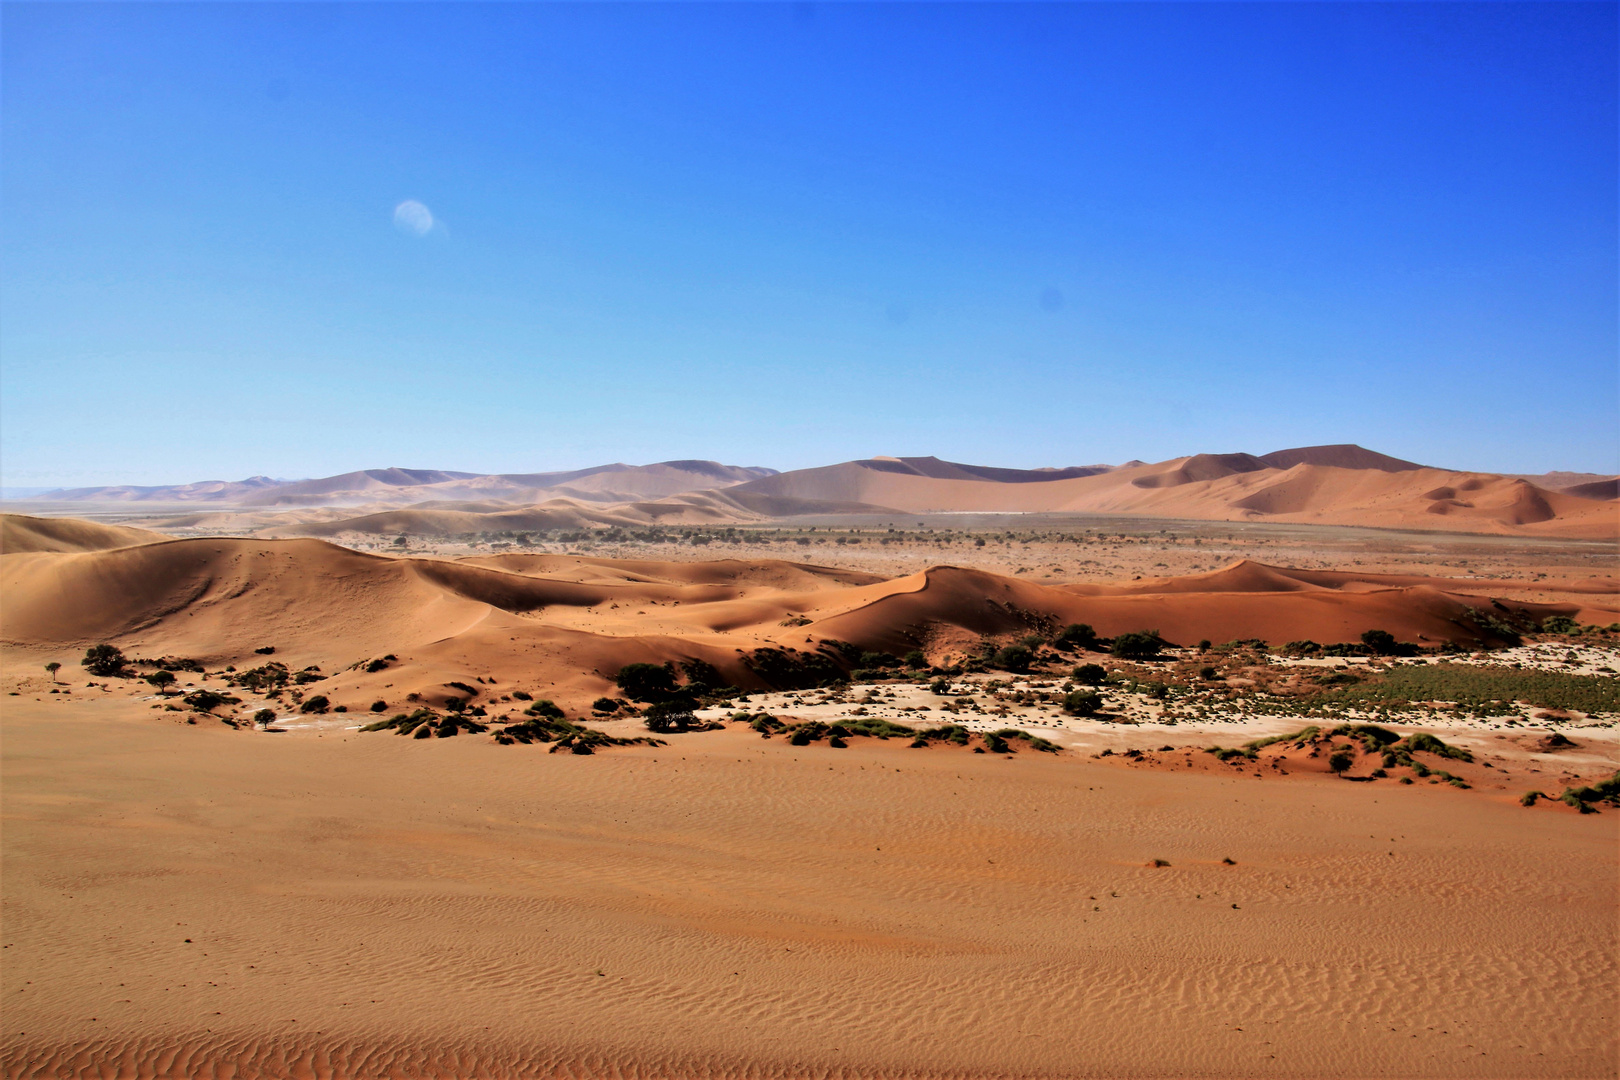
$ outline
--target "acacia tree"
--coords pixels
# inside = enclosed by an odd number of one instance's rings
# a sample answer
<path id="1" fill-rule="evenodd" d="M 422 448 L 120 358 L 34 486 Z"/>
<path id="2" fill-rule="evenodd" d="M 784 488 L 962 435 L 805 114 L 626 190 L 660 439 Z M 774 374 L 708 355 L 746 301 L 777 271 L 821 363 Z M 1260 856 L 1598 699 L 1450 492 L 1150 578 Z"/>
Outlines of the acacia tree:
<path id="1" fill-rule="evenodd" d="M 53 683 L 57 681 L 57 673 L 61 667 L 60 663 L 54 660 L 43 665 L 51 677 Z"/>
<path id="2" fill-rule="evenodd" d="M 123 675 L 126 660 L 121 650 L 116 647 L 104 643 L 90 647 L 81 661 L 81 665 L 86 668 L 91 675 L 102 677 Z"/>
<path id="3" fill-rule="evenodd" d="M 177 680 L 175 676 L 171 671 L 161 669 L 146 677 L 146 681 L 153 685 L 160 694 L 166 695 L 170 686 Z"/>

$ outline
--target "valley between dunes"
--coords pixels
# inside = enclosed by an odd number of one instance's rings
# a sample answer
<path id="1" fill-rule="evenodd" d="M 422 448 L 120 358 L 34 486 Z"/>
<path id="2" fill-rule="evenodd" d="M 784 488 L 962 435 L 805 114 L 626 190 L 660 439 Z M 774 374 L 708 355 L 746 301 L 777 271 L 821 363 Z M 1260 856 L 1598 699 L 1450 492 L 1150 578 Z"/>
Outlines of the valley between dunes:
<path id="1" fill-rule="evenodd" d="M 460 557 L 370 555 L 314 539 L 171 538 L 87 521 L 0 517 L 0 844 L 0 1076 L 23 1077 L 503 1078 L 1210 1077 L 1614 1077 L 1620 1060 L 1615 817 L 1516 801 L 1523 786 L 1584 782 L 1616 768 L 1613 722 L 1566 717 L 1574 749 L 1525 748 L 1520 730 L 1462 716 L 1433 729 L 1474 755 L 1458 784 L 1341 781 L 1291 750 L 1287 769 L 1216 762 L 1201 747 L 1299 727 L 1285 715 L 1154 727 L 1124 714 L 1061 728 L 1027 711 L 1009 720 L 1055 739 L 1057 751 L 996 753 L 867 738 L 802 746 L 740 724 L 577 756 L 475 734 L 425 739 L 356 730 L 373 712 L 476 703 L 490 724 L 542 696 L 584 721 L 625 663 L 702 660 L 772 711 L 813 705 L 771 684 L 765 650 L 803 657 L 920 651 L 936 666 L 971 655 L 979 644 L 1085 621 L 1106 637 L 1149 628 L 1184 647 L 1200 640 L 1355 642 L 1369 628 L 1424 646 L 1498 647 L 1503 629 L 1562 616 L 1597 626 L 1620 621 L 1613 577 L 1490 578 L 1293 568 L 1247 559 L 1177 577 L 1047 583 L 944 561 L 901 575 L 756 557 L 683 561 L 501 552 Z M 310 675 L 330 711 L 307 716 L 236 686 L 241 702 L 190 714 L 137 678 L 88 678 L 77 657 L 102 641 L 135 658 L 186 658 L 177 689 L 226 688 L 225 673 L 273 661 Z M 1179 748 L 1160 765 L 1089 752 L 1102 745 L 1157 750 Z M 246 717 L 266 704 L 284 714 L 286 731 L 255 730 Z M 1613 663 L 1613 642 L 1589 634 L 1582 665 Z M 901 695 L 873 687 L 871 709 L 897 717 Z M 635 719 L 602 727 L 645 736 Z"/>

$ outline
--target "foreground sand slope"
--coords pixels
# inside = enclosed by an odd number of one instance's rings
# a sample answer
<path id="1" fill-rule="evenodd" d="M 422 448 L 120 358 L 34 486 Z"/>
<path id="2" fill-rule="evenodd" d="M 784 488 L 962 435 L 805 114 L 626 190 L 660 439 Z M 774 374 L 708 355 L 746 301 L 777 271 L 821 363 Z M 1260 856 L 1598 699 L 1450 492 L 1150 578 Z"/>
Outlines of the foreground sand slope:
<path id="1" fill-rule="evenodd" d="M 1613 1077 L 1617 1016 L 1615 835 L 1609 817 L 1530 812 L 1434 787 L 1370 789 L 1328 780 L 1130 773 L 1073 758 L 981 756 L 870 743 L 818 753 L 732 730 L 585 759 L 461 738 L 424 743 L 379 736 L 260 736 L 159 722 L 140 707 L 111 698 L 58 710 L 16 698 L 3 714 L 4 922 L 0 1075 L 42 1076 L 429 1077 Z"/>

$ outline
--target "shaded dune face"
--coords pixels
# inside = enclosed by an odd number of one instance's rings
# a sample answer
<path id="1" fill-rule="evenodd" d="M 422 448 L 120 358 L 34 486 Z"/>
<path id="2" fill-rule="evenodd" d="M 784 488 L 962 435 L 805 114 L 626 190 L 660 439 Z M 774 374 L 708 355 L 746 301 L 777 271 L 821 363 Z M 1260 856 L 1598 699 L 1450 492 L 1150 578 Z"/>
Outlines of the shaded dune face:
<path id="1" fill-rule="evenodd" d="M 351 688 L 359 706 L 378 685 L 439 687 L 448 679 L 495 672 L 550 683 L 561 700 L 590 699 L 610 689 L 613 674 L 626 663 L 704 659 L 741 688 L 766 689 L 746 658 L 765 646 L 836 655 L 835 641 L 899 656 L 915 648 L 938 654 L 984 636 L 1015 635 L 1085 621 L 1104 635 L 1154 628 L 1174 643 L 1234 639 L 1354 641 L 1367 629 L 1385 629 L 1403 641 L 1491 643 L 1490 617 L 1538 621 L 1556 613 L 1609 623 L 1613 598 L 1595 595 L 1591 606 L 1500 601 L 1461 593 L 1452 579 L 1292 570 L 1246 561 L 1209 573 L 1108 585 L 1044 585 L 974 569 L 942 565 L 897 578 L 767 559 L 687 563 L 513 554 L 454 560 L 367 555 L 318 540 L 186 539 L 88 551 L 23 551 L 0 558 L 0 585 L 6 596 L 0 631 L 8 651 L 74 650 L 105 640 L 136 656 L 180 655 L 216 664 L 257 664 L 255 649 L 274 644 L 278 660 L 332 672 L 390 652 L 403 658 L 384 674 L 361 677 Z M 60 536 L 80 537 L 73 523 L 60 523 Z"/>

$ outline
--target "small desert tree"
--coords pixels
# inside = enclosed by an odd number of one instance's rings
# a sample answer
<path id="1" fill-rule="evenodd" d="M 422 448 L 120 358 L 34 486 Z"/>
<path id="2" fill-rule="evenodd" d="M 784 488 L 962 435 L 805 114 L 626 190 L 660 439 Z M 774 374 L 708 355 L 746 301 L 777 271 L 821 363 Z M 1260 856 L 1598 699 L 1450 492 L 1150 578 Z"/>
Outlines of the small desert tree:
<path id="1" fill-rule="evenodd" d="M 1165 643 L 1156 630 L 1145 630 L 1122 634 L 1115 638 L 1111 651 L 1114 656 L 1124 659 L 1137 660 L 1151 659 L 1158 656 Z"/>
<path id="2" fill-rule="evenodd" d="M 54 660 L 44 665 L 45 669 L 49 674 L 53 682 L 57 682 L 57 673 L 61 667 L 60 662 Z"/>
<path id="3" fill-rule="evenodd" d="M 169 688 L 177 679 L 171 671 L 161 669 L 147 676 L 145 680 L 156 688 L 160 694 L 166 694 Z"/>
<path id="4" fill-rule="evenodd" d="M 1023 644 L 1013 644 L 1000 649 L 994 655 L 993 662 L 996 667 L 1012 672 L 1019 673 L 1027 672 L 1035 659 L 1035 653 Z"/>
<path id="5" fill-rule="evenodd" d="M 1095 690 L 1075 690 L 1065 695 L 1063 699 L 1063 709 L 1072 715 L 1081 716 L 1094 715 L 1102 706 L 1102 697 Z"/>
<path id="6" fill-rule="evenodd" d="M 1084 649 L 1089 650 L 1095 648 L 1097 643 L 1097 636 L 1094 629 L 1089 624 L 1075 623 L 1067 626 L 1062 630 L 1057 639 L 1057 645 L 1067 649 Z"/>
<path id="7" fill-rule="evenodd" d="M 1082 685 L 1097 686 L 1102 684 L 1106 678 L 1106 670 L 1099 664 L 1083 664 L 1073 669 L 1072 676 L 1073 681 Z"/>
<path id="8" fill-rule="evenodd" d="M 1337 750 L 1330 755 L 1328 763 L 1331 770 L 1337 775 L 1341 775 L 1353 765 L 1354 756 L 1352 751 L 1348 746 Z"/>
<path id="9" fill-rule="evenodd" d="M 675 672 L 673 664 L 632 663 L 624 666 L 616 675 L 616 683 L 625 695 L 636 701 L 653 702 L 667 699 L 675 690 Z"/>
<path id="10" fill-rule="evenodd" d="M 1397 642 L 1393 635 L 1387 631 L 1379 629 L 1373 629 L 1365 632 L 1361 635 L 1361 642 L 1373 653 L 1379 655 L 1393 655 L 1396 651 Z"/>

